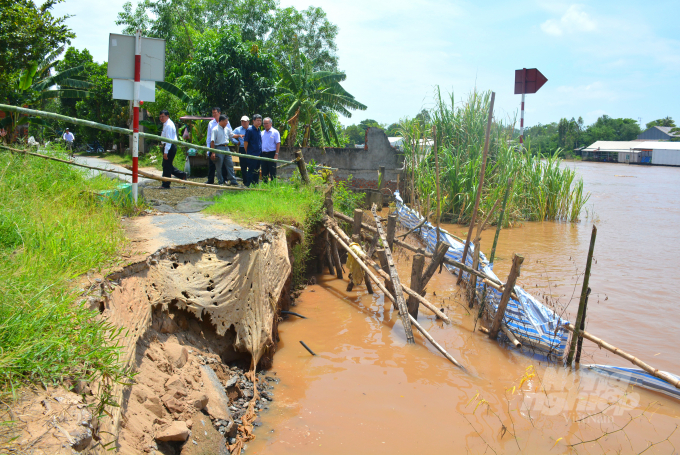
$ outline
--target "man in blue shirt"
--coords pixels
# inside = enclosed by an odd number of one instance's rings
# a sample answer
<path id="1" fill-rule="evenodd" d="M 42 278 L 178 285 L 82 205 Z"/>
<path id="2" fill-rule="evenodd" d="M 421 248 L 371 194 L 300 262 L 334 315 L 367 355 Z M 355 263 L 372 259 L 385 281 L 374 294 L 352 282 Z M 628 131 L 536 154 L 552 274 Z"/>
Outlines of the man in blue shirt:
<path id="1" fill-rule="evenodd" d="M 244 139 L 244 151 L 249 155 L 256 156 L 260 156 L 262 152 L 262 138 L 259 129 L 262 122 L 262 116 L 256 113 L 253 117 L 253 125 L 249 127 L 246 131 Z M 259 179 L 260 160 L 248 159 L 243 159 L 242 167 L 243 181 L 244 185 L 248 187 L 252 184 L 258 185 Z"/>

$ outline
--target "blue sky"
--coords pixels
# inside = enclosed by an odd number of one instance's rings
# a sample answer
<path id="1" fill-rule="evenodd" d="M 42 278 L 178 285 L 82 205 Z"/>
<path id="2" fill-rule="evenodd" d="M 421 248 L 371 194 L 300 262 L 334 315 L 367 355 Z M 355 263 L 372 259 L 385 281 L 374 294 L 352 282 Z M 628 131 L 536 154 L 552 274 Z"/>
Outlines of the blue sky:
<path id="1" fill-rule="evenodd" d="M 669 1 L 646 2 L 604 1 L 585 3 L 521 1 L 507 2 L 428 1 L 302 0 L 281 0 L 282 5 L 303 9 L 311 5 L 323 7 L 331 21 L 339 26 L 337 41 L 340 68 L 347 73 L 346 89 L 367 106 L 367 111 L 355 112 L 351 119 L 341 119 L 344 124 L 356 123 L 368 117 L 387 124 L 417 114 L 422 108 L 431 106 L 434 87 L 438 85 L 446 92 L 453 91 L 457 101 L 475 88 L 496 91 L 496 116 L 513 117 L 519 112 L 520 96 L 513 94 L 514 69 L 537 67 L 549 80 L 537 94 L 527 96 L 525 122 L 527 126 L 581 116 L 588 125 L 604 114 L 616 117 L 642 118 L 642 124 L 670 114 L 680 125 L 680 29 L 677 24 L 678 3 Z M 94 2 L 82 0 L 68 0 L 54 8 L 56 14 L 74 14 L 67 22 L 78 36 L 72 44 L 79 48 L 87 47 L 98 62 L 107 60 L 107 33 L 121 31 L 114 21 L 125 1 Z"/>

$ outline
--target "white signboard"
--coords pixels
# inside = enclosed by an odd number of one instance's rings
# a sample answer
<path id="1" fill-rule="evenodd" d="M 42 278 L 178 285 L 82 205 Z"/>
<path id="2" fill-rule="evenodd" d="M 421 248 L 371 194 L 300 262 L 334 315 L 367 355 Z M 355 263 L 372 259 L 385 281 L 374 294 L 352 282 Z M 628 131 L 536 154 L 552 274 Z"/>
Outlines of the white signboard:
<path id="1" fill-rule="evenodd" d="M 135 58 L 135 36 L 115 34 L 110 34 L 109 41 L 108 67 L 107 74 L 109 78 L 116 79 L 125 79 L 134 80 Z M 152 38 L 141 38 L 141 68 L 140 77 L 141 81 L 163 81 L 165 77 L 165 40 Z"/>
<path id="2" fill-rule="evenodd" d="M 113 79 L 113 99 L 129 100 L 133 100 L 134 92 L 134 81 L 126 79 Z M 142 80 L 140 83 L 140 87 L 139 100 L 147 102 L 155 102 L 155 82 Z"/>

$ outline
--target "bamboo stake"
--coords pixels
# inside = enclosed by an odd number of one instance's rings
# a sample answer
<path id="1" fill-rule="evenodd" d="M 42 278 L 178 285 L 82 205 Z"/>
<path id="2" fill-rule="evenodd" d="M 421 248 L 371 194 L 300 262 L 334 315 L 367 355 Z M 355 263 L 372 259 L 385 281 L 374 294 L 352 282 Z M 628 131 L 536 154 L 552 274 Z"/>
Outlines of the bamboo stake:
<path id="1" fill-rule="evenodd" d="M 502 227 L 505 212 L 508 198 L 513 182 L 512 178 L 508 179 L 508 180 L 501 210 L 498 220 L 497 227 L 493 243 L 490 256 L 489 263 L 493 265 L 498 240 L 500 231 Z"/>
<path id="2" fill-rule="evenodd" d="M 126 135 L 132 135 L 134 130 L 107 125 L 49 112 L 42 111 L 15 106 L 10 105 L 0 104 L 0 111 L 21 113 L 58 120 L 78 125 Z M 139 137 L 160 141 L 194 149 L 220 153 L 240 157 L 264 161 L 288 164 L 295 164 L 295 161 L 288 161 L 251 155 L 237 153 L 226 150 L 213 149 L 209 147 L 193 144 L 178 140 L 174 140 L 148 133 L 139 132 Z M 319 169 L 336 170 L 338 169 L 319 165 L 314 166 Z"/>
<path id="3" fill-rule="evenodd" d="M 501 329 L 503 332 L 508 338 L 513 345 L 517 348 L 521 348 L 521 344 L 514 334 L 509 329 L 506 324 L 502 324 Z"/>
<path id="4" fill-rule="evenodd" d="M 494 340 L 497 338 L 510 297 L 510 295 L 514 287 L 516 280 L 520 273 L 520 268 L 524 259 L 523 257 L 515 254 L 513 258 L 513 263 L 503 293 L 488 337 Z"/>
<path id="5" fill-rule="evenodd" d="M 489 146 L 491 125 L 492 125 L 493 111 L 495 99 L 495 92 L 492 92 L 487 123 L 484 148 L 481 168 L 474 209 L 473 210 L 468 233 L 464 248 L 461 262 L 465 264 L 471 238 L 480 201 L 485 174 L 486 164 Z M 460 269 L 457 284 L 461 283 L 464 270 Z"/>
<path id="6" fill-rule="evenodd" d="M 396 230 L 397 218 L 397 214 L 389 214 L 388 217 L 386 232 L 386 236 L 387 244 L 391 252 L 393 248 Z M 381 222 L 376 218 L 376 224 Z"/>
<path id="7" fill-rule="evenodd" d="M 325 236 L 325 256 L 328 263 L 329 274 L 334 275 L 335 275 L 335 270 L 333 265 L 334 261 L 333 254 L 332 256 L 331 249 L 331 244 L 328 233 L 328 229 L 326 229 Z"/>
<path id="8" fill-rule="evenodd" d="M 662 371 L 654 368 L 630 354 L 623 351 L 595 336 L 585 331 L 579 331 L 582 337 L 596 343 L 599 347 L 607 350 L 629 361 L 635 365 L 641 368 L 648 373 L 671 384 L 677 388 L 680 388 L 680 381 Z M 573 324 L 569 323 L 564 327 L 572 332 L 575 332 L 575 328 Z"/>
<path id="9" fill-rule="evenodd" d="M 389 269 L 386 256 L 384 253 L 384 249 L 378 249 L 377 252 L 381 265 L 379 265 L 368 256 L 364 254 L 359 255 L 363 260 L 377 271 L 380 276 L 384 278 L 388 289 L 391 289 L 391 276 L 387 273 Z M 408 295 L 418 300 L 420 304 L 421 304 L 431 311 L 439 318 L 448 324 L 451 324 L 450 319 L 430 302 L 428 301 L 418 293 L 406 286 L 402 284 L 402 290 Z M 333 225 L 332 228 L 338 236 L 340 236 L 344 241 L 348 241 L 348 237 L 337 225 Z"/>
<path id="10" fill-rule="evenodd" d="M 436 271 L 440 266 L 444 260 L 450 246 L 450 245 L 445 242 L 438 243 L 432 256 L 432 259 L 424 273 L 421 282 L 422 289 L 426 289 L 425 288 Z"/>
<path id="11" fill-rule="evenodd" d="M 376 282 L 379 287 L 386 297 L 396 303 L 397 299 L 381 284 L 378 279 L 356 253 L 350 249 L 348 245 L 343 241 L 337 233 L 329 229 L 329 232 L 335 237 L 337 242 L 350 254 L 351 254 L 367 275 Z M 416 327 L 426 339 L 432 343 L 434 347 L 456 366 L 467 372 L 466 368 L 452 357 L 442 346 L 438 344 L 430 334 L 419 324 L 415 318 L 409 314 L 408 315 L 410 324 Z"/>
<path id="12" fill-rule="evenodd" d="M 407 308 L 399 278 L 389 246 L 384 249 L 387 260 L 392 284 L 394 288 L 394 294 L 399 312 L 406 334 L 406 339 L 409 344 L 415 344 L 412 331 Z M 389 244 L 382 231 L 382 226 L 376 211 L 376 205 L 373 203 L 372 211 L 380 237 L 385 245 Z M 394 218 L 394 223 L 396 226 L 396 215 Z"/>
<path id="13" fill-rule="evenodd" d="M 567 358 L 567 366 L 571 366 L 574 356 L 578 337 L 579 339 L 579 334 L 585 311 L 585 307 L 587 303 L 588 287 L 594 249 L 597 233 L 597 229 L 595 225 L 592 226 L 591 238 L 587 260 L 579 306 L 575 323 L 576 329 L 570 343 L 570 346 Z"/>
<path id="14" fill-rule="evenodd" d="M 422 277 L 425 261 L 425 255 L 417 253 L 413 256 L 410 286 L 416 293 L 422 292 Z M 407 303 L 408 311 L 410 315 L 417 319 L 418 313 L 418 308 L 419 304 L 418 300 L 410 296 L 408 297 Z"/>
<path id="15" fill-rule="evenodd" d="M 473 268 L 462 263 L 449 258 L 445 257 L 443 263 L 450 265 L 463 270 L 469 273 L 476 274 L 481 278 L 497 284 L 499 286 L 503 284 L 501 281 L 482 272 L 471 269 Z M 413 252 L 418 252 L 420 249 L 405 242 L 395 238 L 394 243 L 401 247 Z M 345 221 L 352 223 L 354 219 L 336 211 L 334 213 L 336 217 Z M 375 227 L 362 223 L 362 229 L 363 229 L 375 234 L 377 231 Z M 424 252 L 426 257 L 433 257 L 432 253 Z"/>
<path id="16" fill-rule="evenodd" d="M 3 148 L 15 153 L 20 153 L 38 157 L 41 158 L 80 167 L 96 170 L 103 172 L 108 172 L 132 177 L 132 174 L 128 173 L 91 166 L 73 162 L 74 161 L 63 160 L 61 159 L 23 150 L 16 149 L 2 145 L 0 145 L 0 148 Z"/>
<path id="17" fill-rule="evenodd" d="M 269 191 L 265 189 L 241 187 L 232 187 L 220 185 L 208 184 L 173 178 L 159 177 L 153 174 L 140 170 L 138 170 L 138 174 L 143 177 L 154 180 L 165 182 L 173 182 L 193 186 L 216 189 L 222 190 L 241 191 Z M 121 165 L 125 168 L 131 170 L 133 167 L 126 165 Z"/>
<path id="18" fill-rule="evenodd" d="M 476 289 L 477 279 L 477 275 L 470 275 L 469 286 L 470 297 L 469 304 L 469 308 L 473 308 L 476 295 L 477 295 Z M 478 236 L 474 242 L 473 265 L 473 269 L 477 270 L 479 265 L 480 255 L 480 241 Z"/>
<path id="19" fill-rule="evenodd" d="M 433 125 L 432 129 L 433 131 L 433 141 L 435 160 L 436 177 L 435 181 L 436 185 L 437 207 L 436 235 L 437 233 L 436 243 L 439 244 L 440 240 L 440 225 L 441 209 L 440 186 L 440 172 L 438 156 L 438 148 L 436 132 L 436 125 Z"/>
<path id="20" fill-rule="evenodd" d="M 343 279 L 343 270 L 338 251 L 336 241 L 332 237 L 330 247 L 336 273 L 336 277 L 339 279 Z M 327 196 L 325 200 L 325 204 L 327 211 L 328 217 L 332 218 L 334 213 L 333 206 L 333 201 L 331 197 Z"/>
<path id="21" fill-rule="evenodd" d="M 587 308 L 588 300 L 589 296 L 591 292 L 591 288 L 588 286 L 586 298 L 586 303 L 584 307 L 583 317 L 581 321 L 580 330 L 583 331 L 585 330 L 585 324 Z M 581 353 L 582 353 L 583 337 L 579 336 L 577 344 L 576 354 L 575 359 L 575 363 L 580 363 Z"/>

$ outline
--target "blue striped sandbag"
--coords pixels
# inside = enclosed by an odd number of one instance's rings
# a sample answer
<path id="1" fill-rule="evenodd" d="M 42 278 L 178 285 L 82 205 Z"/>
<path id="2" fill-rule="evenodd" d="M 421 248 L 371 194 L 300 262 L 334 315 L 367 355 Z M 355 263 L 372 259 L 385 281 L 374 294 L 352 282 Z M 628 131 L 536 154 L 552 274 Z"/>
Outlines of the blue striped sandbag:
<path id="1" fill-rule="evenodd" d="M 659 392 L 677 399 L 680 398 L 680 390 L 671 384 L 648 373 L 642 369 L 634 368 L 629 368 L 592 364 L 590 365 L 585 365 L 585 367 L 593 371 L 607 376 L 614 379 L 625 381 L 643 388 Z M 664 373 L 680 381 L 679 376 L 665 372 Z"/>
<path id="2" fill-rule="evenodd" d="M 564 356 L 569 338 L 569 334 L 563 326 L 569 323 L 518 286 L 514 288 L 519 301 L 510 298 L 503 321 L 524 346 L 531 347 L 544 352 L 551 357 L 560 357 Z M 418 225 L 422 220 L 421 216 L 406 206 L 397 191 L 395 195 L 396 201 L 396 211 L 399 220 L 407 229 L 411 229 Z M 441 240 L 451 245 L 445 257 L 461 263 L 464 248 L 464 244 L 449 234 L 446 230 L 440 229 Z M 435 250 L 437 238 L 436 227 L 427 222 L 417 231 L 425 244 L 427 251 L 431 253 Z M 484 297 L 487 307 L 493 314 L 497 309 L 502 294 L 493 288 L 487 287 Z M 480 251 L 480 260 L 479 269 L 489 276 L 498 279 L 492 270 L 493 264 L 489 264 L 484 254 Z M 473 262 L 474 245 L 471 244 L 469 253 L 464 262 L 472 268 Z M 454 274 L 458 274 L 459 270 L 455 267 L 446 264 L 447 269 Z M 482 292 L 484 285 L 478 280 L 477 288 Z M 463 276 L 466 280 L 469 274 L 463 271 Z"/>

